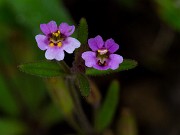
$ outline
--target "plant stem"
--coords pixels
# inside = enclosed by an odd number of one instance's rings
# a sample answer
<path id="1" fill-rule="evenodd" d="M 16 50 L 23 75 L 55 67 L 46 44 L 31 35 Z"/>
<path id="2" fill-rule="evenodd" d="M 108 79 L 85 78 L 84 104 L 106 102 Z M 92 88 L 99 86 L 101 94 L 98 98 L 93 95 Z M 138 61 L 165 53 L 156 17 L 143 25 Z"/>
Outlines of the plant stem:
<path id="1" fill-rule="evenodd" d="M 87 135 L 92 135 L 93 133 L 93 129 L 86 116 L 82 108 L 81 103 L 79 99 L 79 97 L 75 88 L 74 80 L 72 78 L 68 78 L 68 85 L 70 89 L 70 91 L 74 100 L 75 107 L 76 111 L 76 114 L 80 123 L 82 127 L 85 131 Z"/>
<path id="2" fill-rule="evenodd" d="M 82 128 L 85 130 L 86 134 L 87 135 L 92 135 L 93 133 L 93 129 L 86 116 L 82 108 L 78 93 L 77 92 L 75 88 L 74 79 L 72 78 L 67 78 L 67 85 L 69 88 L 72 98 L 73 98 L 76 111 L 75 110 L 78 119 L 80 123 Z M 71 74 L 71 71 L 68 65 L 63 61 L 58 62 L 57 60 L 57 62 L 63 69 L 66 73 Z M 74 121 L 72 122 L 71 120 L 71 123 L 74 127 Z"/>

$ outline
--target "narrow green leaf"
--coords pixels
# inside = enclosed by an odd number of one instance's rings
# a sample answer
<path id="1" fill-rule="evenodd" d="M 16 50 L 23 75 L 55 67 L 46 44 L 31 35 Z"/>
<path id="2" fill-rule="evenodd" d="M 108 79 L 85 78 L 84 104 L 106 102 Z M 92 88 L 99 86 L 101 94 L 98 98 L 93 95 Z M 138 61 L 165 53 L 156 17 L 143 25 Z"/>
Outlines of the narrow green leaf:
<path id="1" fill-rule="evenodd" d="M 76 78 L 78 86 L 80 90 L 82 96 L 86 96 L 85 97 L 89 95 L 90 91 L 90 86 L 88 78 L 83 74 L 77 74 Z"/>
<path id="2" fill-rule="evenodd" d="M 116 110 L 119 99 L 119 85 L 118 81 L 113 81 L 110 86 L 107 93 L 104 103 L 103 103 L 101 108 L 99 109 L 95 118 L 95 127 L 98 132 L 101 132 L 111 124 L 114 114 Z"/>
<path id="3" fill-rule="evenodd" d="M 126 70 L 132 69 L 136 67 L 137 66 L 137 62 L 135 60 L 125 59 L 124 60 L 122 64 L 121 63 L 118 69 L 114 70 L 108 69 L 110 70 L 97 70 L 93 68 L 89 68 L 86 70 L 86 74 L 88 75 L 95 76 L 108 75 L 106 74 L 114 73 Z"/>
<path id="4" fill-rule="evenodd" d="M 82 18 L 80 21 L 78 29 L 78 39 L 81 43 L 82 44 L 86 44 L 87 43 L 88 33 L 88 26 L 85 18 Z"/>
<path id="5" fill-rule="evenodd" d="M 19 121 L 11 119 L 0 119 L 0 134 L 3 135 L 22 135 L 27 133 L 27 127 L 23 124 L 25 123 L 22 123 Z"/>
<path id="6" fill-rule="evenodd" d="M 56 62 L 46 61 L 40 61 L 42 62 L 38 62 L 23 64 L 18 66 L 18 67 L 20 70 L 21 71 L 26 73 L 29 74 L 41 77 L 52 77 L 61 76 L 65 74 L 60 64 L 59 66 Z"/>
<path id="7" fill-rule="evenodd" d="M 81 42 L 81 46 L 77 49 L 76 48 L 75 55 L 75 59 L 74 66 L 78 67 L 78 70 L 80 66 L 82 69 L 85 69 L 84 65 L 84 61 L 81 56 L 83 52 L 87 51 L 89 47 L 88 47 L 87 43 L 88 33 L 88 26 L 85 18 L 82 18 L 79 23 L 79 26 L 77 32 L 77 36 L 78 34 L 77 39 Z"/>

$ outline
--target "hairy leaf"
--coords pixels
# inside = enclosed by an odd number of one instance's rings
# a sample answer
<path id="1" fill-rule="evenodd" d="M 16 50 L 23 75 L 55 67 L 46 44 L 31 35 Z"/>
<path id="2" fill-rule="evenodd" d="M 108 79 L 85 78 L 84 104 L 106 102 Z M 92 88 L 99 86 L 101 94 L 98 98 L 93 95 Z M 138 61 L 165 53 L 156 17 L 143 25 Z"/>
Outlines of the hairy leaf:
<path id="1" fill-rule="evenodd" d="M 44 61 L 40 61 L 42 62 L 38 62 L 23 64 L 18 66 L 19 69 L 23 72 L 33 75 L 43 77 L 52 77 L 61 76 L 65 74 L 60 64 L 59 66 L 56 62 Z"/>
<path id="2" fill-rule="evenodd" d="M 85 18 L 82 18 L 80 21 L 78 29 L 78 39 L 81 43 L 82 44 L 86 44 L 87 43 L 88 33 L 88 26 Z"/>
<path id="3" fill-rule="evenodd" d="M 88 26 L 85 18 L 82 18 L 79 23 L 79 26 L 77 32 L 78 30 L 78 35 L 77 39 L 81 42 L 81 46 L 77 49 L 76 48 L 75 55 L 75 61 L 74 63 L 77 68 L 78 66 L 78 69 L 85 69 L 84 65 L 84 61 L 81 56 L 83 52 L 87 51 L 88 49 L 87 41 L 88 37 Z"/>
<path id="4" fill-rule="evenodd" d="M 88 78 L 84 75 L 83 74 L 79 74 L 76 76 L 77 82 L 77 83 L 81 92 L 82 96 L 88 96 L 90 92 L 90 86 Z"/>

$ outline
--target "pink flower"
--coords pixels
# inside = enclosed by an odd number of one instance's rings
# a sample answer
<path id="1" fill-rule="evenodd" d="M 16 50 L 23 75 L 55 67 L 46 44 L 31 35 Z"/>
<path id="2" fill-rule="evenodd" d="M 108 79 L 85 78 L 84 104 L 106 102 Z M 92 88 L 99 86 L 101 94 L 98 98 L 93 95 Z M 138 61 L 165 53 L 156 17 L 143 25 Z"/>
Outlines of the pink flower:
<path id="1" fill-rule="evenodd" d="M 76 39 L 68 36 L 72 35 L 75 29 L 75 27 L 74 25 L 70 26 L 66 23 L 61 23 L 58 27 L 55 21 L 50 21 L 49 23 L 45 24 L 41 24 L 40 26 L 41 30 L 44 34 L 45 35 L 40 34 L 35 37 L 37 43 L 39 48 L 42 50 L 46 50 L 45 55 L 46 59 L 50 60 L 55 59 L 59 61 L 64 59 L 64 51 L 66 51 L 68 53 L 73 53 L 73 52 L 75 49 L 80 47 L 80 42 Z"/>
<path id="2" fill-rule="evenodd" d="M 83 52 L 82 57 L 85 61 L 85 65 L 88 67 L 92 67 L 99 70 L 103 70 L 112 69 L 114 70 L 118 68 L 120 63 L 124 62 L 123 61 L 123 57 L 117 54 L 112 54 L 115 52 L 119 49 L 119 45 L 115 43 L 113 39 L 109 39 L 104 42 L 101 36 L 99 36 L 99 35 L 94 38 L 89 39 L 88 41 L 89 47 L 93 50 L 91 51 Z"/>

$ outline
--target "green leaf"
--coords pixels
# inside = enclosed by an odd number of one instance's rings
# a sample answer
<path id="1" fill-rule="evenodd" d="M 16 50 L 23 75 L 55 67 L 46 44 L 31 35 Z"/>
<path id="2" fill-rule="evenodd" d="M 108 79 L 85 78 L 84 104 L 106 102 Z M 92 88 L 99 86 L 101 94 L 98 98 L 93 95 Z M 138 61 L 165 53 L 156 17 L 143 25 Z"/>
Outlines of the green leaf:
<path id="1" fill-rule="evenodd" d="M 167 0 L 157 0 L 155 1 L 158 5 L 158 10 L 156 11 L 158 11 L 161 18 L 174 28 L 178 30 L 180 30 L 180 14 L 179 16 L 180 11 L 180 7 L 178 3 L 175 2 L 177 1 Z"/>
<path id="2" fill-rule="evenodd" d="M 19 121 L 11 119 L 0 119 L 0 134 L 3 135 L 22 135 L 27 133 L 27 128 L 24 123 L 22 123 Z"/>
<path id="3" fill-rule="evenodd" d="M 81 45 L 78 49 L 75 50 L 75 60 L 74 64 L 76 67 L 80 67 L 84 66 L 84 61 L 81 56 L 83 52 L 87 51 L 89 47 L 88 47 L 87 43 L 88 33 L 88 26 L 85 18 L 82 18 L 79 23 L 79 26 L 77 32 L 77 39 L 80 41 Z"/>
<path id="4" fill-rule="evenodd" d="M 106 75 L 112 73 L 114 73 L 122 71 L 131 69 L 136 67 L 137 66 L 137 62 L 135 60 L 125 59 L 124 60 L 122 64 L 121 63 L 118 69 L 114 70 L 108 69 L 110 70 L 97 70 L 93 68 L 89 68 L 86 70 L 86 74 L 88 75 L 95 76 Z"/>
<path id="5" fill-rule="evenodd" d="M 79 86 L 80 91 L 83 97 L 84 96 L 88 96 L 90 92 L 90 86 L 88 78 L 83 74 L 77 74 L 76 78 L 78 86 Z"/>
<path id="6" fill-rule="evenodd" d="M 81 43 L 82 44 L 86 44 L 87 43 L 88 33 L 88 26 L 85 18 L 82 18 L 80 21 L 78 29 L 78 39 Z"/>
<path id="7" fill-rule="evenodd" d="M 56 62 L 46 61 L 40 61 L 42 62 L 38 62 L 23 64 L 18 66 L 18 67 L 21 71 L 26 73 L 29 74 L 41 77 L 53 77 L 65 75 L 65 74 L 60 64 L 59 66 Z"/>
<path id="8" fill-rule="evenodd" d="M 112 121 L 114 115 L 118 104 L 119 98 L 119 85 L 118 81 L 114 80 L 111 84 L 108 90 L 104 103 L 103 103 L 101 108 L 99 109 L 95 118 L 95 127 L 98 132 L 102 132 L 103 130 L 109 126 Z"/>

